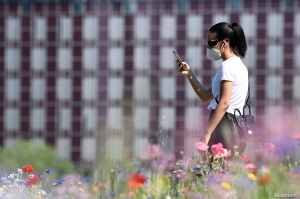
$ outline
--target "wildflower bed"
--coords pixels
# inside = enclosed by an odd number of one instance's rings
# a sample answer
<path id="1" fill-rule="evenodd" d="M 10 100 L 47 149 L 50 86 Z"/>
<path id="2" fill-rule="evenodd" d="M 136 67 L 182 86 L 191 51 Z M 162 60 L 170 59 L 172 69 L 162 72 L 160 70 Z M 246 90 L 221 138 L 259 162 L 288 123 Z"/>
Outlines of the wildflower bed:
<path id="1" fill-rule="evenodd" d="M 182 155 L 182 159 L 175 161 L 173 154 L 164 154 L 159 144 L 149 143 L 138 159 L 133 162 L 129 169 L 128 166 L 112 168 L 104 179 L 93 179 L 74 174 L 65 176 L 55 181 L 50 178 L 52 170 L 47 168 L 42 174 L 36 174 L 32 165 L 26 165 L 16 171 L 1 177 L 0 198 L 8 198 L 21 199 L 32 198 L 36 199 L 49 198 L 71 198 L 75 199 L 94 198 L 119 198 L 152 199 L 167 199 L 176 198 L 180 199 L 223 198 L 237 199 L 242 198 L 300 198 L 300 162 L 290 162 L 288 158 L 280 154 L 280 150 L 272 143 L 265 143 L 263 154 L 265 155 L 263 159 L 253 161 L 248 155 L 241 155 L 237 152 L 224 149 L 221 143 L 212 146 L 210 153 L 206 144 L 199 142 L 194 145 L 199 151 L 190 157 Z"/>

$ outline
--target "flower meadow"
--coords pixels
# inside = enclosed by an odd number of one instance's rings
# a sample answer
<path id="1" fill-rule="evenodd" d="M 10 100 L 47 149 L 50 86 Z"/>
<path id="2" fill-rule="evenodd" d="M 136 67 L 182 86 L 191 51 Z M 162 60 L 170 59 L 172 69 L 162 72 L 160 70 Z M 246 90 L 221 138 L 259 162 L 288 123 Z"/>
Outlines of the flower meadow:
<path id="1" fill-rule="evenodd" d="M 300 198 L 300 161 L 294 161 L 288 156 L 282 153 L 279 148 L 272 143 L 264 143 L 259 158 L 251 158 L 245 154 L 240 154 L 237 152 L 238 146 L 234 147 L 235 151 L 226 150 L 221 143 L 214 145 L 210 149 L 206 144 L 201 142 L 195 143 L 195 151 L 199 151 L 189 157 L 181 152 L 181 158 L 176 160 L 174 155 L 170 153 L 164 153 L 160 145 L 152 142 L 149 142 L 138 158 L 128 162 L 122 166 L 115 166 L 104 172 L 106 175 L 101 176 L 101 179 L 93 179 L 89 177 L 83 177 L 77 174 L 72 174 L 66 175 L 56 180 L 50 177 L 53 173 L 52 168 L 47 168 L 41 173 L 35 172 L 34 165 L 25 165 L 6 175 L 1 177 L 0 194 L 0 198 L 31 199 L 55 198 L 78 199 L 95 198 L 150 199 L 226 199 L 255 198 L 253 199 L 284 198 Z"/>

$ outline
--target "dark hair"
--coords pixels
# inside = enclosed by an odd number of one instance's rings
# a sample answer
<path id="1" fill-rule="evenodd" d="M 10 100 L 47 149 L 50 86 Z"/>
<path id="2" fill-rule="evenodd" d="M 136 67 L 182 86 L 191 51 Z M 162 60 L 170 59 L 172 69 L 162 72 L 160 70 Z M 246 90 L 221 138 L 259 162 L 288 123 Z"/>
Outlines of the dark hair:
<path id="1" fill-rule="evenodd" d="M 227 39 L 229 40 L 230 46 L 237 55 L 243 57 L 244 59 L 247 49 L 247 45 L 243 29 L 242 28 L 238 23 L 234 23 L 230 24 L 225 22 L 221 22 L 212 26 L 209 30 L 209 32 L 216 33 L 218 40 L 222 39 L 226 40 Z"/>

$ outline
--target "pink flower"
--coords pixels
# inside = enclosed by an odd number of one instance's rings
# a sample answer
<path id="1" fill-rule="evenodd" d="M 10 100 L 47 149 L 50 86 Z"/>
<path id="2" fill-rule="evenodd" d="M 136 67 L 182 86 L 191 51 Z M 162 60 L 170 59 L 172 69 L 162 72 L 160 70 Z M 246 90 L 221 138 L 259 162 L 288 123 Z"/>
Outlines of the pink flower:
<path id="1" fill-rule="evenodd" d="M 231 155 L 231 151 L 226 149 L 223 149 L 224 151 L 223 155 L 225 159 L 229 158 Z"/>
<path id="2" fill-rule="evenodd" d="M 266 143 L 265 142 L 264 147 L 270 151 L 275 152 L 275 145 L 271 143 Z"/>
<path id="3" fill-rule="evenodd" d="M 250 164 L 246 164 L 245 166 L 246 170 L 247 168 L 249 172 L 252 173 L 256 173 L 256 165 L 252 163 L 248 163 Z"/>
<path id="4" fill-rule="evenodd" d="M 200 151 L 204 152 L 207 151 L 208 147 L 206 144 L 207 143 L 200 142 L 196 142 L 198 143 L 195 143 L 196 148 Z"/>
<path id="5" fill-rule="evenodd" d="M 300 140 L 300 132 L 296 133 L 291 134 L 291 138 L 295 139 L 296 140 Z"/>
<path id="6" fill-rule="evenodd" d="M 240 158 L 246 162 L 244 163 L 248 163 L 246 164 L 251 163 L 251 161 L 250 157 L 245 155 L 241 155 Z"/>
<path id="7" fill-rule="evenodd" d="M 217 143 L 219 144 L 212 145 L 211 150 L 213 154 L 218 155 L 223 153 L 224 151 L 222 143 Z"/>

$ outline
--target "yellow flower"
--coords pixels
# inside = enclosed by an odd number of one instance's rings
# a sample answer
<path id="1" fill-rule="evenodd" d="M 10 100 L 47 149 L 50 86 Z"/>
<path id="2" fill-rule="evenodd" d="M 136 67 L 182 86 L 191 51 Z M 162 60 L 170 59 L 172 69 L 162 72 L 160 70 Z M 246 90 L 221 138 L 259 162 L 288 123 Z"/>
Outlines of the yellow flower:
<path id="1" fill-rule="evenodd" d="M 250 173 L 249 175 L 248 173 L 248 178 L 250 178 L 252 180 L 256 180 L 257 178 L 254 174 Z"/>
<path id="2" fill-rule="evenodd" d="M 0 192 L 2 192 L 4 190 L 1 186 L 0 188 Z"/>
<path id="3" fill-rule="evenodd" d="M 231 189 L 231 185 L 229 183 L 223 182 L 221 183 L 221 187 L 222 187 L 226 189 Z"/>
<path id="4" fill-rule="evenodd" d="M 281 164 L 280 164 L 277 169 L 279 169 L 277 170 L 283 172 L 287 170 L 287 167 L 285 165 Z"/>
<path id="5" fill-rule="evenodd" d="M 38 195 L 36 195 L 35 194 L 34 199 L 42 199 L 42 197 L 39 193 Z"/>
<path id="6" fill-rule="evenodd" d="M 82 188 L 80 188 L 78 189 L 80 193 L 83 193 L 84 191 L 84 189 Z"/>

